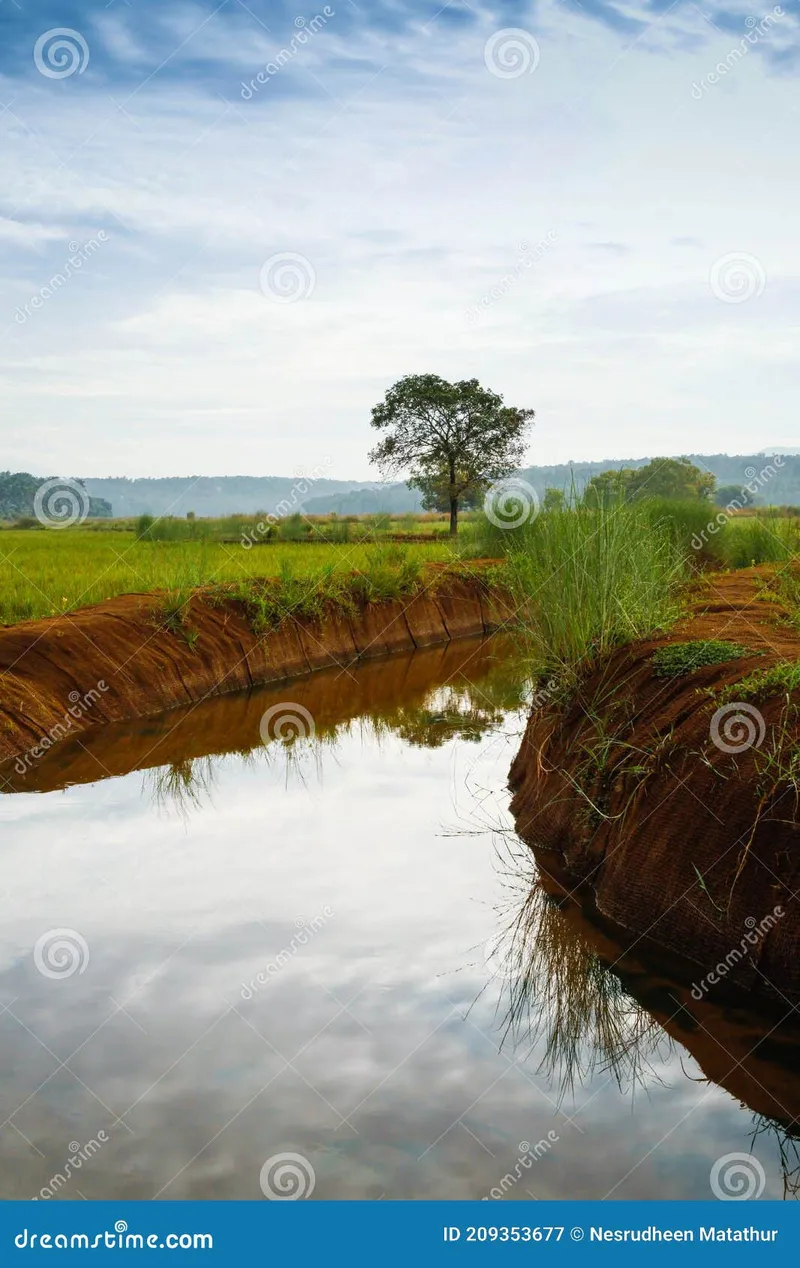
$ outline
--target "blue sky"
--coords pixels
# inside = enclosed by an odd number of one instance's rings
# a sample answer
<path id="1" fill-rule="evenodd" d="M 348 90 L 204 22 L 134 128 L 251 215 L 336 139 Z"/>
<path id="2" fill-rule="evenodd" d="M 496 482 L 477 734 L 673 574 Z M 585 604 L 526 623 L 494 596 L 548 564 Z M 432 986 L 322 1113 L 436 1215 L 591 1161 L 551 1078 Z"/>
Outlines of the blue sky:
<path id="1" fill-rule="evenodd" d="M 581 2 L 336 0 L 329 4 L 147 0 L 0 0 L 0 143 L 4 178 L 0 195 L 0 376 L 4 404 L 3 467 L 62 475 L 286 474 L 318 468 L 335 477 L 368 478 L 369 412 L 395 378 L 414 371 L 480 379 L 512 403 L 537 409 L 530 462 L 797 445 L 798 203 L 798 7 Z"/>

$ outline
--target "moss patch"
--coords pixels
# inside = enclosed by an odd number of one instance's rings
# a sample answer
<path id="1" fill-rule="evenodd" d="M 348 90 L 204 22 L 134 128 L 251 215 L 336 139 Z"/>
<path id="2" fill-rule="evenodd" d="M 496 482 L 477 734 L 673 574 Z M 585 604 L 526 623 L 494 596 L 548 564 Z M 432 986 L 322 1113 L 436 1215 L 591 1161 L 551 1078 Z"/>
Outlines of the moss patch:
<path id="1" fill-rule="evenodd" d="M 724 663 L 735 659 L 761 654 L 739 644 L 717 640 L 701 640 L 682 643 L 673 643 L 657 650 L 651 660 L 656 677 L 675 677 L 687 675 L 704 666 Z"/>

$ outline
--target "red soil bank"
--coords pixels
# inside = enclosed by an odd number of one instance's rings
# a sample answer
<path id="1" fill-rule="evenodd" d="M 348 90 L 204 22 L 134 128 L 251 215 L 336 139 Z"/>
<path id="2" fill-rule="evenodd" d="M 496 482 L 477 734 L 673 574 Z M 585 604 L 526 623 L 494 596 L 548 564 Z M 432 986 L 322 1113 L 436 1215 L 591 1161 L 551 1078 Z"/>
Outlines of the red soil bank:
<path id="1" fill-rule="evenodd" d="M 534 711 L 510 774 L 517 831 L 529 845 L 555 852 L 571 885 L 593 890 L 597 917 L 626 935 L 628 944 L 650 947 L 687 961 L 702 997 L 721 998 L 738 988 L 772 1000 L 779 1008 L 800 1000 L 800 840 L 796 794 L 771 760 L 780 734 L 784 735 L 786 760 L 800 743 L 798 704 L 781 693 L 753 703 L 764 720 L 763 740 L 733 752 L 724 752 L 711 740 L 711 720 L 720 703 L 706 695 L 781 660 L 800 660 L 800 641 L 778 606 L 758 593 L 765 569 L 753 569 L 711 578 L 697 590 L 692 616 L 665 638 L 628 645 L 589 669 L 570 703 Z M 651 657 L 659 646 L 698 639 L 723 639 L 752 648 L 755 655 L 670 678 L 655 677 Z M 767 929 L 753 943 L 746 938 L 767 919 Z"/>
<path id="2" fill-rule="evenodd" d="M 199 591 L 189 603 L 183 628 L 175 631 L 158 626 L 157 595 L 127 595 L 98 606 L 57 617 L 0 629 L 0 760 L 48 750 L 47 737 L 56 736 L 56 742 L 92 727 L 151 715 L 219 695 L 397 651 L 409 650 L 499 629 L 511 614 L 506 601 L 475 575 L 436 575 L 436 584 L 409 598 L 366 605 L 353 615 L 332 608 L 322 619 L 289 619 L 278 629 L 262 637 L 255 635 L 242 605 L 234 601 L 211 605 Z"/>

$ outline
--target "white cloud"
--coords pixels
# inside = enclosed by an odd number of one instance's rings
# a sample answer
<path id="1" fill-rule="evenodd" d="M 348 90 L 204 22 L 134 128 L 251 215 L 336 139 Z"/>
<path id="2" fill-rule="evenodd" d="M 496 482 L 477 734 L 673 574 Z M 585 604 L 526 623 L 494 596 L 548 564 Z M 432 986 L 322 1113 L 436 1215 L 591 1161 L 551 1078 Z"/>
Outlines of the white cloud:
<path id="1" fill-rule="evenodd" d="M 384 40 L 366 23 L 362 34 L 322 31 L 251 101 L 237 97 L 244 59 L 256 69 L 272 34 L 209 23 L 185 47 L 214 65 L 178 83 L 158 74 L 134 96 L 114 92 L 130 119 L 99 89 L 62 93 L 53 112 L 51 84 L 25 81 L 3 122 L 10 138 L 0 242 L 18 248 L 16 225 L 39 234 L 41 284 L 59 261 L 65 224 L 104 225 L 111 241 L 33 320 L 15 326 L 13 308 L 31 294 L 31 273 L 7 253 L 8 324 L 0 349 L 8 407 L 28 424 L 14 442 L 14 465 L 95 474 L 290 470 L 319 447 L 333 452 L 335 476 L 368 477 L 369 408 L 399 374 L 430 369 L 454 378 L 475 374 L 513 401 L 538 408 L 531 461 L 750 446 L 756 439 L 755 409 L 769 410 L 774 434 L 785 432 L 797 405 L 791 378 L 800 258 L 792 227 L 798 192 L 788 85 L 753 54 L 698 102 L 691 86 L 732 43 L 694 11 L 672 12 L 636 43 L 578 15 L 550 9 L 532 26 L 542 53 L 535 73 L 506 81 L 487 72 L 482 49 L 493 24 L 458 30 L 435 23 L 425 31 Z M 286 250 L 308 258 L 317 277 L 313 295 L 295 304 L 273 304 L 259 289 L 259 270 L 267 257 Z M 742 304 L 719 303 L 708 288 L 711 268 L 720 256 L 740 251 L 759 259 L 768 280 L 763 294 Z M 466 311 L 515 267 L 522 243 L 534 245 L 552 234 L 552 246 L 470 325 Z M 140 56 L 123 18 L 102 28 L 119 56 Z M 172 11 L 173 47 L 187 36 L 198 10 Z"/>

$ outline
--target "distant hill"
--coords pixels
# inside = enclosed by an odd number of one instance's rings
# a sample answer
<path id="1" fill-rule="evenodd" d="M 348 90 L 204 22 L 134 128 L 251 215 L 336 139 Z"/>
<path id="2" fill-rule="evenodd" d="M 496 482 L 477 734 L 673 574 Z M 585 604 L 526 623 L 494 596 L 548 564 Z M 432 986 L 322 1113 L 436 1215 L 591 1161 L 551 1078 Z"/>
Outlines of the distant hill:
<path id="1" fill-rule="evenodd" d="M 387 512 L 394 514 L 403 514 L 421 509 L 421 496 L 416 490 L 410 489 L 404 482 L 354 490 L 345 494 L 314 497 L 304 504 L 304 512 L 309 515 L 324 515 L 334 512 L 338 515 L 357 515 Z"/>
<path id="2" fill-rule="evenodd" d="M 306 514 L 327 514 L 333 512 L 339 515 L 373 513 L 384 511 L 400 514 L 418 510 L 421 504 L 419 493 L 402 483 L 363 487 L 356 491 L 314 496 L 304 504 Z M 526 467 L 518 475 L 531 484 L 541 497 L 548 486 L 567 491 L 573 488 L 580 493 L 593 475 L 621 467 L 641 467 L 652 461 L 651 457 L 640 457 Z M 719 485 L 743 484 L 755 478 L 750 472 L 761 473 L 767 466 L 770 458 L 763 454 L 732 456 L 724 454 L 708 455 L 687 455 L 692 462 L 715 475 Z M 754 496 L 755 504 L 787 504 L 800 505 L 800 457 L 785 452 L 781 454 L 781 465 L 774 476 L 767 476 Z"/>
<path id="3" fill-rule="evenodd" d="M 288 477 L 252 476 L 190 477 L 158 478 L 85 478 L 84 484 L 91 496 L 104 499 L 112 504 L 114 517 L 125 517 L 143 514 L 184 516 L 191 510 L 199 517 L 211 517 L 238 513 L 251 514 L 261 511 L 277 515 L 289 514 L 301 508 L 309 499 L 329 494 L 344 495 L 355 489 L 374 487 L 374 482 Z"/>
<path id="4" fill-rule="evenodd" d="M 261 512 L 280 516 L 302 509 L 308 514 L 364 514 L 384 511 L 401 514 L 420 510 L 420 495 L 403 482 L 387 483 L 292 477 L 225 476 L 221 477 L 174 477 L 154 479 L 86 478 L 83 482 L 90 496 L 111 504 L 114 516 L 121 517 L 143 514 L 184 516 L 190 510 L 199 517 Z M 518 473 L 542 495 L 546 487 L 582 491 L 591 476 L 619 466 L 638 467 L 651 461 L 651 456 L 526 467 Z M 755 495 L 756 504 L 800 504 L 800 454 L 783 453 L 775 476 L 766 480 Z M 770 460 L 763 453 L 733 456 L 724 454 L 686 455 L 699 466 L 714 473 L 720 485 L 745 483 L 748 469 L 760 473 Z"/>
<path id="5" fill-rule="evenodd" d="M 800 505 L 800 456 L 780 454 L 780 467 L 764 453 L 746 455 L 708 454 L 675 455 L 685 456 L 702 469 L 712 472 L 716 476 L 718 485 L 743 485 L 748 481 L 753 481 L 759 486 L 752 500 L 758 505 Z M 607 470 L 622 467 L 638 468 L 653 460 L 651 456 L 632 459 L 611 459 L 594 462 L 577 462 L 552 466 L 533 466 L 522 470 L 519 474 L 531 484 L 541 496 L 548 486 L 568 491 L 574 485 L 576 491 L 581 492 L 590 478 Z M 775 475 L 766 473 L 762 481 L 760 476 L 770 464 L 775 468 Z"/>
<path id="6" fill-rule="evenodd" d="M 22 517 L 33 517 L 36 513 L 35 499 L 37 492 L 55 478 L 51 477 L 36 477 L 28 473 L 0 472 L 0 520 L 12 521 Z M 112 514 L 112 506 L 103 499 L 89 496 L 88 500 L 75 488 L 78 511 L 83 509 L 89 518 L 106 517 Z M 59 505 L 57 487 L 53 492 L 56 505 L 50 506 L 49 498 L 43 510 L 57 521 L 59 514 L 69 515 L 69 485 L 81 485 L 86 488 L 85 481 L 71 481 L 62 486 L 66 497 Z"/>

